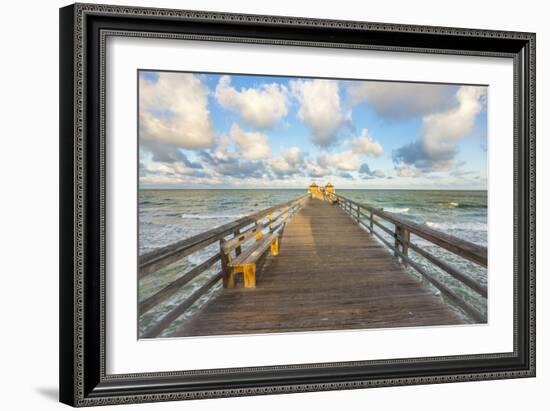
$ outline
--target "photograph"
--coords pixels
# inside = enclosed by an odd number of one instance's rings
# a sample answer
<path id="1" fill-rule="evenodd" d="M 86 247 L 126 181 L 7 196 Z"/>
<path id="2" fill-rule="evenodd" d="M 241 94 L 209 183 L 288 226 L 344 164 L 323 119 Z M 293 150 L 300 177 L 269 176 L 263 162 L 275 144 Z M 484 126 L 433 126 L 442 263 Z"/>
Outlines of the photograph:
<path id="1" fill-rule="evenodd" d="M 488 233 L 488 187 L 487 144 L 490 87 L 486 84 L 465 84 L 394 81 L 371 79 L 329 78 L 231 73 L 187 72 L 140 68 L 137 72 L 137 135 L 133 143 L 138 145 L 138 211 L 137 334 L 139 339 L 334 331 L 408 327 L 483 326 L 489 323 L 487 259 Z"/>

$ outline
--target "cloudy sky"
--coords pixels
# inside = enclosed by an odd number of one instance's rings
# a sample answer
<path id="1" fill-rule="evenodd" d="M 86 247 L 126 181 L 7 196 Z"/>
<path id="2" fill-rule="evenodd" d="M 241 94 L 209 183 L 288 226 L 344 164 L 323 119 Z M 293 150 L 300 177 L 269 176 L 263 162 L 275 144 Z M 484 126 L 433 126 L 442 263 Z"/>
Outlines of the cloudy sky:
<path id="1" fill-rule="evenodd" d="M 257 76 L 139 71 L 139 165 L 140 187 L 179 188 L 305 188 L 312 180 L 322 184 L 330 180 L 337 188 L 486 189 L 487 123 L 487 87 L 475 86 Z"/>

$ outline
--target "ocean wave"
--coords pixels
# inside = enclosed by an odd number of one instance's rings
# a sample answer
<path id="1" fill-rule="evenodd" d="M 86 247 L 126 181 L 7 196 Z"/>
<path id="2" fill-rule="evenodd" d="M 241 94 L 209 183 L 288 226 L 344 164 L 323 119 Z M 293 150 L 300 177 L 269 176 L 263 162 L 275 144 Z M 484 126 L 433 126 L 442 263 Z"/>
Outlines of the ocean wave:
<path id="1" fill-rule="evenodd" d="M 244 216 L 242 215 L 236 215 L 214 214 L 181 214 L 181 218 L 186 219 L 204 220 L 217 219 L 235 219 L 235 220 L 240 218 Z"/>
<path id="2" fill-rule="evenodd" d="M 475 222 L 450 223 L 444 222 L 446 223 L 440 222 L 433 222 L 427 221 L 425 224 L 429 227 L 435 229 L 443 231 L 448 230 L 455 230 L 478 231 L 487 231 L 487 223 Z"/>
<path id="3" fill-rule="evenodd" d="M 383 210 L 387 212 L 397 214 L 401 214 L 408 213 L 410 210 L 410 208 L 400 208 L 388 207 L 384 207 Z"/>
<path id="4" fill-rule="evenodd" d="M 438 203 L 437 203 L 439 207 L 446 208 L 462 208 L 466 206 L 456 202 L 440 202 Z"/>
<path id="5" fill-rule="evenodd" d="M 467 204 L 456 202 L 448 202 L 444 203 L 438 203 L 440 207 L 447 208 L 486 208 L 488 207 L 484 204 L 471 204 L 465 203 Z"/>

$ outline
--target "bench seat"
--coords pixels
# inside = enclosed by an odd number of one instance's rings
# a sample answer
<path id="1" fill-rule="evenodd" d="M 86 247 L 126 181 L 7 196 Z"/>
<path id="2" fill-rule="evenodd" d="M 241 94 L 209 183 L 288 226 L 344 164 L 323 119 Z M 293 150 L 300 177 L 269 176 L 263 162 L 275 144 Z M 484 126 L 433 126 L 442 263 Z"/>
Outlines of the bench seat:
<path id="1" fill-rule="evenodd" d="M 247 249 L 227 264 L 229 272 L 227 274 L 227 288 L 234 288 L 234 274 L 241 272 L 243 273 L 244 283 L 245 288 L 255 288 L 256 282 L 256 263 L 269 248 L 272 256 L 278 255 L 278 233 L 271 233 L 263 236 Z"/>

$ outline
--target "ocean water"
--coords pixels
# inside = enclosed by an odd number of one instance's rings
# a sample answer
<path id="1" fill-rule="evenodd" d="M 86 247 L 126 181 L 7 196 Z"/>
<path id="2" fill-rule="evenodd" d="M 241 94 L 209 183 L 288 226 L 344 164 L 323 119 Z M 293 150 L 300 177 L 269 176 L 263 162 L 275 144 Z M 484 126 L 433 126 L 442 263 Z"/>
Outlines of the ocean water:
<path id="1" fill-rule="evenodd" d="M 139 190 L 139 255 L 144 254 L 152 250 L 192 236 L 252 213 L 292 199 L 305 193 L 304 189 L 288 190 Z M 337 190 L 338 194 L 355 201 L 375 206 L 415 222 L 480 245 L 487 246 L 487 191 L 411 190 Z M 218 244 L 213 245 L 139 281 L 138 296 L 140 301 L 153 294 L 187 271 L 218 251 Z M 155 323 L 165 313 L 197 289 L 219 270 L 219 264 L 198 277 L 164 303 L 140 317 L 139 328 L 141 333 Z M 413 235 L 411 240 L 431 253 L 452 264 L 482 284 L 487 284 L 487 271 Z M 411 257 L 421 265 L 437 275 L 439 279 L 483 313 L 487 310 L 486 302 L 474 292 L 438 269 L 424 259 L 411 252 Z M 168 335 L 188 318 L 219 290 L 219 286 L 205 295 L 185 314 L 172 324 L 162 335 Z M 413 275 L 418 275 L 414 270 L 410 269 Z"/>

